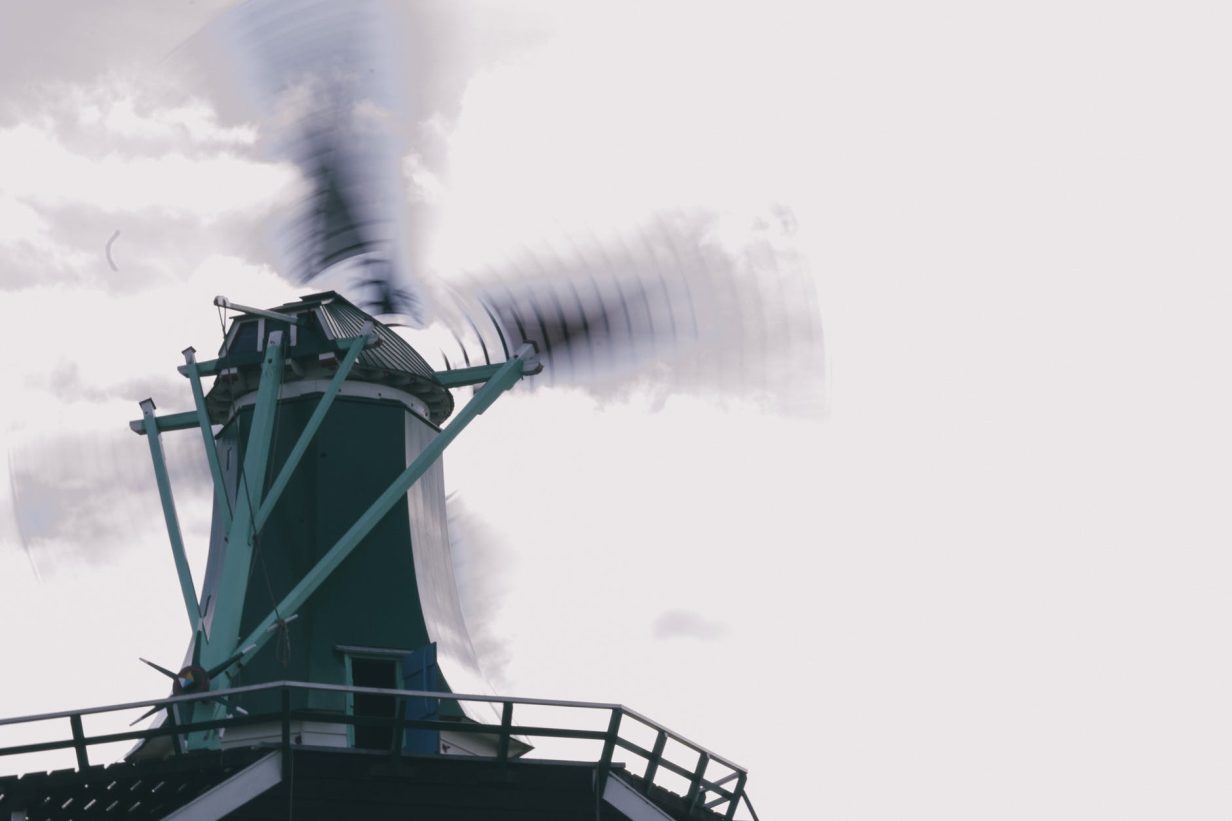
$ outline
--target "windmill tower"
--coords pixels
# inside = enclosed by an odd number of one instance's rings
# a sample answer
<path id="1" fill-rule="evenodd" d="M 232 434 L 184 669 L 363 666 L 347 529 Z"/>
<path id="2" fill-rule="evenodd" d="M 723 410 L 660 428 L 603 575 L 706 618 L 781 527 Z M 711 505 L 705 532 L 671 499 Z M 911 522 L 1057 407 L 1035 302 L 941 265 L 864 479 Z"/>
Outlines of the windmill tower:
<path id="1" fill-rule="evenodd" d="M 148 438 L 193 636 L 187 668 L 196 668 L 188 690 L 293 680 L 378 688 L 490 692 L 472 648 L 458 600 L 447 534 L 441 452 L 459 431 L 526 372 L 537 369 L 530 346 L 504 364 L 436 374 L 404 339 L 334 292 L 324 292 L 270 310 L 240 309 L 215 360 L 200 363 L 189 348 L 182 370 L 191 382 L 197 408 L 186 416 L 156 417 L 152 401 L 143 403 L 144 418 L 131 427 Z M 210 552 L 200 595 L 189 578 L 158 437 L 183 423 L 219 433 L 204 442 L 216 493 Z M 300 720 L 292 730 L 299 739 L 327 746 L 390 748 L 390 729 Z M 455 733 L 410 733 L 407 747 L 426 752 L 496 752 L 493 738 Z M 192 736 L 190 746 L 215 748 L 277 737 L 277 727 L 255 727 L 239 732 Z M 395 716 L 392 698 L 351 698 L 344 707 L 351 715 Z M 294 709 L 337 711 L 337 696 L 321 692 L 296 693 Z M 459 724 L 494 720 L 490 707 L 465 703 L 444 713 Z M 233 697 L 229 708 L 255 713 L 270 710 L 273 693 Z M 448 386 L 481 385 L 474 398 L 457 414 Z M 436 717 L 436 705 L 420 704 L 417 718 Z M 210 392 L 203 392 L 201 376 L 216 377 Z"/>
<path id="2" fill-rule="evenodd" d="M 160 415 L 151 399 L 141 403 L 143 418 L 129 423 L 148 443 L 192 638 L 184 666 L 176 672 L 147 661 L 173 680 L 171 698 L 0 720 L 0 728 L 58 721 L 63 730 L 48 741 L 0 745 L 0 755 L 72 749 L 78 766 L 72 769 L 0 778 L 0 809 L 14 819 L 123 818 L 288 818 L 627 819 L 754 818 L 744 768 L 622 705 L 499 696 L 488 691 L 466 633 L 452 573 L 445 519 L 441 453 L 464 428 L 539 364 L 534 344 L 521 344 L 505 362 L 436 372 L 401 337 L 336 293 L 324 291 L 266 310 L 215 300 L 237 312 L 217 358 L 199 362 L 193 349 L 184 352 L 193 410 Z M 202 438 L 216 491 L 210 550 L 201 591 L 191 577 L 161 444 L 166 433 L 195 430 Z M 592 753 L 582 757 L 526 758 L 536 738 L 590 742 Z M 151 726 L 125 732 L 91 733 L 89 721 L 146 707 Z M 137 741 L 124 761 L 102 766 L 90 757 L 95 744 Z M 566 715 L 551 723 L 519 721 L 517 713 L 547 708 Z M 476 386 L 459 408 L 449 389 Z"/>

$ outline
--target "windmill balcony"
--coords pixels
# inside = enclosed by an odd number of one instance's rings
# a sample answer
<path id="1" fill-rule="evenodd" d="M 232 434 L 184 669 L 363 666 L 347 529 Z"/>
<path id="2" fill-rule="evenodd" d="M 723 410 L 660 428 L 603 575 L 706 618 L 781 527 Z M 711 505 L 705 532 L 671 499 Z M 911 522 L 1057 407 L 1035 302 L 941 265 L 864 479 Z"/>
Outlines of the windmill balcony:
<path id="1" fill-rule="evenodd" d="M 5 739 L 24 737 L 23 743 L 0 746 L 0 760 L 32 772 L 24 776 L 0 776 L 0 815 L 22 819 L 110 818 L 265 817 L 262 813 L 296 803 L 296 818 L 328 817 L 329 791 L 345 781 L 350 809 L 371 818 L 440 798 L 441 789 L 473 818 L 538 818 L 568 807 L 605 819 L 758 819 L 745 791 L 747 772 L 731 761 L 618 704 L 383 689 L 283 681 L 214 692 L 0 720 Z M 268 713 L 228 716 L 194 723 L 178 719 L 197 700 L 269 693 L 281 707 Z M 317 725 L 376 729 L 384 733 L 384 748 L 321 746 L 302 729 Z M 444 739 L 459 733 L 491 738 L 487 755 L 457 755 L 461 751 L 421 752 L 424 737 Z M 213 750 L 188 750 L 188 735 L 215 729 L 225 738 L 240 739 L 257 727 L 277 729 L 273 737 Z M 151 750 L 166 746 L 166 755 L 137 757 L 109 765 L 91 764 L 92 750 L 136 741 Z M 500 722 L 484 724 L 441 719 L 441 705 L 474 702 L 491 705 Z M 166 720 L 144 729 L 115 730 L 135 711 L 159 707 Z M 338 702 L 336 712 L 295 709 L 293 694 L 308 692 Z M 362 697 L 386 698 L 393 707 L 392 715 L 356 715 L 354 705 Z M 42 756 L 41 764 L 76 762 L 76 768 L 47 772 L 34 768 L 31 756 Z M 518 758 L 517 749 L 529 750 L 522 738 L 536 739 L 535 756 Z M 36 740 L 29 730 L 36 725 L 53 737 Z M 354 807 L 355 795 L 369 796 L 369 806 Z"/>

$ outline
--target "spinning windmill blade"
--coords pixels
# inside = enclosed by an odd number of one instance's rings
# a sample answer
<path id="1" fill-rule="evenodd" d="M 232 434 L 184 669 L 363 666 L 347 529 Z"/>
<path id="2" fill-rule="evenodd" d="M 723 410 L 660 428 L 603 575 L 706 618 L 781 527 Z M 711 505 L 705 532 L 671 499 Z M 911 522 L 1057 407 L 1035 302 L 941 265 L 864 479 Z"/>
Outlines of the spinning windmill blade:
<path id="1" fill-rule="evenodd" d="M 282 273 L 316 290 L 335 289 L 372 313 L 413 327 L 442 329 L 440 346 L 415 345 L 426 354 L 441 350 L 440 369 L 501 362 L 527 340 L 537 347 L 544 370 L 525 385 L 584 385 L 595 391 L 614 391 L 648 374 L 677 390 L 755 394 L 776 408 L 816 406 L 824 370 L 818 313 L 809 278 L 791 247 L 788 215 L 768 214 L 763 225 L 734 245 L 725 239 L 717 215 L 699 210 L 650 213 L 642 224 L 615 237 L 574 236 L 529 247 L 488 269 L 462 272 L 448 281 L 432 276 L 425 259 L 434 215 L 428 204 L 409 201 L 402 182 L 404 156 L 439 153 L 424 148 L 425 122 L 456 105 L 463 80 L 451 64 L 443 81 L 424 52 L 435 58 L 453 47 L 440 44 L 445 4 L 432 4 L 432 28 L 426 33 L 407 26 L 400 7 L 374 0 L 351 2 L 256 0 L 237 5 L 212 30 L 228 42 L 227 61 L 238 70 L 237 84 L 265 116 L 260 133 L 272 154 L 301 170 L 302 195 L 277 219 Z M 126 434 L 117 430 L 112 438 L 32 442 L 11 453 L 9 470 L 15 532 L 36 563 L 54 549 L 67 526 L 98 507 L 94 520 L 128 522 L 150 507 L 144 455 L 129 448 Z M 196 455 L 171 469 L 198 493 L 209 492 L 206 464 Z M 131 465 L 125 484 L 116 483 L 115 464 Z M 118 524 L 101 535 L 119 534 Z"/>
<path id="2" fill-rule="evenodd" d="M 329 284 L 375 314 L 400 316 L 416 326 L 426 322 L 425 289 L 416 271 L 422 268 L 422 255 L 415 259 L 410 240 L 412 214 L 401 185 L 403 151 L 414 128 L 414 119 L 406 110 L 415 103 L 412 86 L 399 82 L 408 68 L 394 57 L 398 45 L 390 39 L 400 25 L 390 6 L 371 0 L 343 4 L 318 0 L 296 3 L 267 1 L 241 3 L 222 20 L 223 36 L 231 45 L 242 74 L 238 81 L 267 119 L 265 130 L 275 155 L 296 165 L 305 180 L 304 194 L 277 226 L 283 273 L 301 281 Z"/>
<path id="3" fill-rule="evenodd" d="M 499 270 L 465 273 L 451 288 L 429 276 L 425 252 L 429 239 L 425 204 L 411 204 L 402 186 L 402 163 L 417 124 L 433 117 L 435 110 L 411 110 L 435 99 L 419 88 L 431 79 L 409 74 L 391 39 L 400 22 L 390 6 L 374 1 L 351 4 L 262 0 L 234 8 L 225 25 L 246 69 L 243 84 L 258 95 L 257 105 L 268 114 L 265 130 L 278 157 L 297 166 L 306 185 L 302 196 L 283 217 L 279 231 L 284 273 L 317 289 L 334 289 L 377 316 L 416 328 L 442 324 L 454 342 L 441 352 L 446 368 L 502 361 L 524 341 L 534 343 L 546 368 L 538 383 L 612 385 L 651 366 L 667 367 L 676 386 L 713 388 L 752 378 L 770 393 L 822 374 L 816 307 L 804 271 L 756 235 L 744 249 L 725 248 L 716 238 L 713 214 L 648 215 L 647 224 L 613 240 L 572 239 L 565 249 L 542 247 L 508 260 Z M 774 371 L 791 373 L 791 379 L 770 378 Z"/>
<path id="4" fill-rule="evenodd" d="M 107 547 L 132 542 L 135 522 L 149 523 L 151 533 L 158 533 L 146 514 L 157 501 L 157 494 L 148 481 L 149 455 L 131 447 L 131 435 L 122 429 L 94 431 L 78 429 L 23 437 L 8 444 L 8 476 L 11 511 L 0 510 L 0 517 L 11 518 L 11 528 L 38 578 L 46 571 L 54 574 L 59 567 L 107 561 Z M 210 476 L 203 456 L 191 441 L 168 440 L 165 454 L 183 498 L 208 500 L 211 489 Z M 88 541 L 80 539 L 82 533 L 90 534 Z"/>
<path id="5" fill-rule="evenodd" d="M 683 386 L 731 383 L 746 392 L 748 362 L 765 365 L 782 346 L 768 334 L 770 314 L 791 340 L 812 322 L 811 301 L 782 299 L 778 251 L 770 240 L 734 251 L 707 214 L 661 216 L 617 239 L 562 239 L 562 247 L 541 247 L 449 286 L 434 284 L 412 250 L 414 236 L 398 182 L 402 115 L 379 44 L 381 6 L 265 1 L 240 5 L 229 23 L 266 98 L 272 147 L 302 170 L 305 196 L 284 215 L 285 273 L 319 288 L 332 287 L 383 316 L 449 331 L 462 365 L 491 365 L 465 374 L 438 372 L 386 325 L 331 290 L 271 308 L 252 308 L 217 297 L 215 306 L 238 310 L 217 359 L 201 362 L 189 347 L 179 372 L 189 379 L 195 410 L 160 414 L 148 398 L 130 428 L 146 439 L 192 641 L 179 671 L 142 658 L 142 663 L 172 680 L 173 695 L 133 723 L 158 714 L 172 727 L 143 736 L 130 762 L 254 745 L 281 734 L 284 765 L 290 766 L 292 731 L 301 756 L 319 744 L 379 752 L 397 762 L 403 754 L 469 754 L 495 760 L 502 768 L 531 749 L 511 720 L 515 700 L 475 697 L 488 690 L 458 599 L 441 457 L 461 431 L 525 376 L 608 389 L 652 370 Z M 214 512 L 202 585 L 194 580 L 161 442 L 163 433 L 195 429 L 208 464 Z M 710 755 L 701 756 L 690 782 L 689 807 L 716 806 L 703 792 L 737 778 L 736 792 L 723 791 L 733 817 L 746 773 L 714 756 L 730 772 L 717 782 L 705 780 Z M 609 765 L 623 707 L 612 712 L 593 783 L 596 813 L 601 811 Z M 250 722 L 221 721 L 219 707 L 243 713 L 242 703 L 255 713 Z M 481 384 L 456 413 L 452 388 Z M 558 802 L 571 813 L 588 795 L 575 790 Z M 80 770 L 87 771 L 80 726 L 73 725 Z M 658 728 L 659 745 L 648 757 L 656 768 L 669 730 Z M 277 691 L 281 708 L 267 714 L 261 705 Z M 302 614 L 293 651 L 287 625 Z M 224 731 L 239 723 L 250 729 L 224 740 Z M 353 780 L 357 799 L 373 777 Z M 223 792 L 242 790 L 228 772 Z M 210 801 L 203 813 L 221 815 L 220 802 Z M 207 395 L 200 378 L 215 378 Z M 275 637 L 275 651 L 257 655 Z"/>
<path id="6" fill-rule="evenodd" d="M 586 385 L 597 390 L 618 386 L 654 370 L 677 390 L 718 390 L 730 387 L 745 393 L 774 394 L 777 403 L 817 390 L 822 371 L 820 331 L 811 287 L 797 260 L 762 237 L 749 242 L 737 253 L 718 244 L 712 234 L 714 219 L 705 213 L 660 215 L 616 242 L 574 241 L 565 248 L 539 248 L 509 261 L 506 273 L 491 271 L 464 282 L 450 293 L 466 306 L 455 312 L 454 326 L 464 326 L 454 358 L 469 363 L 493 353 L 474 316 L 479 314 L 497 336 L 501 352 L 511 343 L 534 342 L 545 368 L 538 383 Z M 444 314 L 444 299 L 438 298 L 438 312 Z"/>

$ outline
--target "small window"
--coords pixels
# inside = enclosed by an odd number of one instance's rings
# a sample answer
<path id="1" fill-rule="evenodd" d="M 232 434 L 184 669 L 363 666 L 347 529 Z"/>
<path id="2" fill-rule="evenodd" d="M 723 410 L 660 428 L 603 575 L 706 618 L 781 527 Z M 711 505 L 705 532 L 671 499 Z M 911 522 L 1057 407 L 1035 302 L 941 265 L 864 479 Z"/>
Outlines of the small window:
<path id="1" fill-rule="evenodd" d="M 258 322 L 250 320 L 238 322 L 231 340 L 226 349 L 226 355 L 244 353 L 259 350 L 258 338 L 259 334 Z"/>
<path id="2" fill-rule="evenodd" d="M 357 717 L 380 717 L 388 720 L 389 724 L 374 726 L 355 725 L 354 730 L 354 746 L 358 748 L 387 750 L 391 747 L 393 736 L 392 720 L 395 714 L 395 700 L 393 696 L 362 693 L 356 693 L 353 697 L 353 714 Z M 398 689 L 398 673 L 395 659 L 351 657 L 350 662 L 352 682 L 353 686 L 387 689 Z"/>

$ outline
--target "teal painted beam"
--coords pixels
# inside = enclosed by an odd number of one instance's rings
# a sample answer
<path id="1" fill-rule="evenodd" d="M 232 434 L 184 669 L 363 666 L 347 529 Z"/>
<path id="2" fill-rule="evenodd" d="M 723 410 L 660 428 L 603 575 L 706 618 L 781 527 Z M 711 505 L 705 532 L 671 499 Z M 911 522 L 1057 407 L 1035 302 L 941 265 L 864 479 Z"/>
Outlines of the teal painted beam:
<path id="1" fill-rule="evenodd" d="M 151 398 L 140 403 L 143 414 L 146 434 L 152 458 L 156 480 L 176 569 L 187 614 L 192 629 L 196 630 L 201 617 L 194 585 L 187 560 L 182 536 L 159 434 L 158 422 L 155 416 L 155 405 Z"/>
<path id="2" fill-rule="evenodd" d="M 269 334 L 240 478 L 237 482 L 236 498 L 216 595 L 213 600 L 208 639 L 202 653 L 202 667 L 211 668 L 233 655 L 237 647 L 238 633 L 253 553 L 254 533 L 253 513 L 260 501 L 271 446 L 272 432 L 283 368 L 282 332 L 274 331 Z"/>
<path id="3" fill-rule="evenodd" d="M 189 411 L 155 417 L 156 431 L 162 432 L 188 429 L 199 426 L 199 421 L 195 411 Z M 142 436 L 147 434 L 147 424 L 145 419 L 129 421 L 130 429 Z"/>
<path id="4" fill-rule="evenodd" d="M 295 444 L 262 502 L 254 520 L 254 527 L 257 532 L 264 526 L 291 477 L 323 421 L 334 399 L 358 357 L 364 348 L 371 332 L 371 323 L 367 323 L 359 336 L 353 338 L 347 352 Z"/>
<path id="5" fill-rule="evenodd" d="M 435 372 L 434 375 L 438 383 L 447 388 L 461 387 L 485 382 L 494 375 L 503 363 L 471 367 Z"/>
<path id="6" fill-rule="evenodd" d="M 221 507 L 219 511 L 223 517 L 223 528 L 228 529 L 231 522 L 231 505 L 226 492 L 214 437 L 205 402 L 205 398 L 195 356 L 195 349 L 189 347 L 183 351 L 195 405 L 195 417 L 202 436 L 204 447 L 214 486 L 215 498 L 221 500 Z"/>
<path id="7" fill-rule="evenodd" d="M 492 376 L 445 428 L 435 435 L 425 448 L 298 583 L 252 632 L 241 645 L 260 649 L 274 634 L 274 628 L 280 617 L 285 620 L 292 616 L 361 542 L 378 522 L 397 504 L 404 499 L 407 491 L 439 457 L 456 436 L 477 416 L 485 411 L 503 393 L 519 381 L 536 363 L 533 358 L 531 346 L 525 344 L 514 358 L 498 366 Z M 224 687 L 229 679 L 225 679 L 220 685 Z"/>

